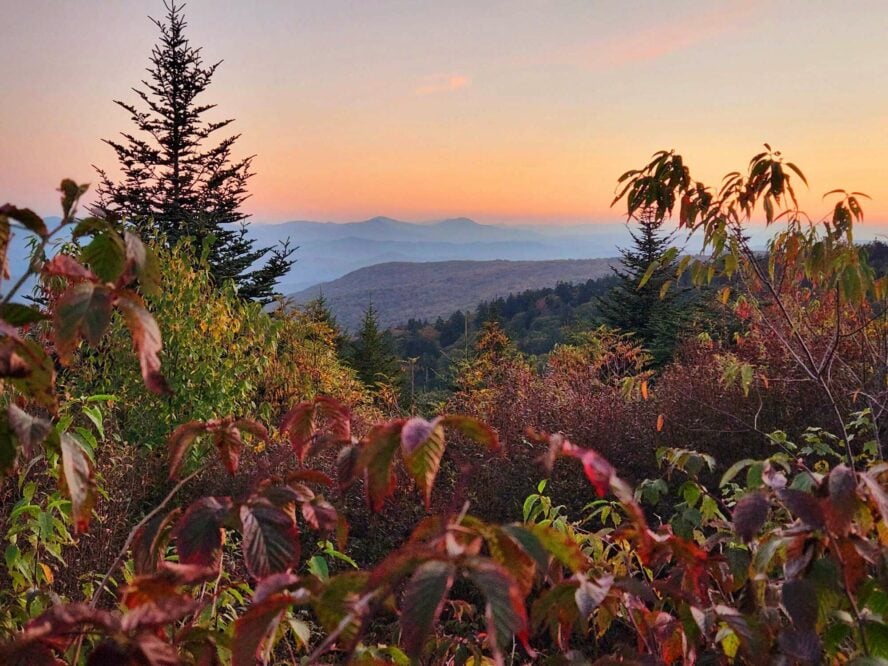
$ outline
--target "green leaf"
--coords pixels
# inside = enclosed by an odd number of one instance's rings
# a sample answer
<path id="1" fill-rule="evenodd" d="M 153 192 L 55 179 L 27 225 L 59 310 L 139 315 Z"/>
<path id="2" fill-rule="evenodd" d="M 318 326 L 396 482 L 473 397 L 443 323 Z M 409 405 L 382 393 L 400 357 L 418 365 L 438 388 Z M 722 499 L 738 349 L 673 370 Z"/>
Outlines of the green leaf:
<path id="1" fill-rule="evenodd" d="M 115 282 L 123 272 L 126 260 L 126 252 L 123 241 L 116 232 L 110 230 L 103 233 L 97 234 L 89 244 L 83 248 L 81 256 L 83 260 L 103 282 Z"/>
<path id="2" fill-rule="evenodd" d="M 49 317 L 33 307 L 18 303 L 7 303 L 0 306 L 0 318 L 13 326 L 20 326 L 48 319 Z"/>
<path id="3" fill-rule="evenodd" d="M 659 261 L 655 261 L 650 264 L 640 280 L 637 286 L 637 290 L 640 290 L 646 285 L 660 265 Z"/>
<path id="4" fill-rule="evenodd" d="M 299 531 L 293 519 L 282 510 L 262 500 L 254 500 L 240 507 L 240 517 L 242 529 L 244 562 L 250 574 L 259 580 L 271 574 L 283 572 L 298 565 L 300 550 Z"/>
<path id="5" fill-rule="evenodd" d="M 719 487 L 723 487 L 739 474 L 743 469 L 755 462 L 753 459 L 744 459 L 735 463 L 728 468 L 722 477 L 719 483 Z"/>
<path id="6" fill-rule="evenodd" d="M 554 557 L 564 566 L 574 573 L 585 572 L 588 568 L 589 562 L 587 557 L 582 551 L 578 543 L 568 534 L 561 532 L 551 526 L 535 523 L 522 525 L 508 525 L 501 528 L 519 543 L 522 547 L 536 562 L 542 572 L 548 569 L 550 557 Z"/>
<path id="7" fill-rule="evenodd" d="M 418 661 L 422 654 L 427 637 L 432 632 L 443 607 L 447 595 L 454 581 L 455 569 L 453 563 L 441 561 L 429 561 L 418 567 L 407 584 L 401 604 L 401 643 L 405 651 L 414 661 Z"/>
<path id="8" fill-rule="evenodd" d="M 312 606 L 319 623 L 327 633 L 334 631 L 349 614 L 353 614 L 353 618 L 347 625 L 340 635 L 341 642 L 347 646 L 353 644 L 359 633 L 361 625 L 361 616 L 357 613 L 353 613 L 352 604 L 365 589 L 369 576 L 368 572 L 358 571 L 350 571 L 335 576 L 327 583 L 320 595 L 316 596 L 313 601 Z"/>

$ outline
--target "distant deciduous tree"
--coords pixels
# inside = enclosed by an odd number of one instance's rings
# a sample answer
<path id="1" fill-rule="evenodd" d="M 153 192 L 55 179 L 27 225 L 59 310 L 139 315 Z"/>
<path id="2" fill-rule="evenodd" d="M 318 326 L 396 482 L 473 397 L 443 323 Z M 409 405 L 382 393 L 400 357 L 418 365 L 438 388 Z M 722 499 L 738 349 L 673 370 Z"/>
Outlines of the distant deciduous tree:
<path id="1" fill-rule="evenodd" d="M 152 19 L 160 31 L 160 39 L 152 51 L 148 73 L 142 89 L 134 89 L 147 109 L 118 100 L 114 102 L 129 113 L 138 133 L 122 133 L 123 141 L 105 140 L 115 151 L 121 172 L 117 180 L 96 166 L 101 178 L 95 210 L 124 218 L 136 227 L 143 237 L 159 236 L 172 246 L 186 236 L 194 239 L 198 247 L 210 242 L 209 263 L 214 281 L 218 284 L 234 279 L 242 297 L 269 303 L 277 283 L 293 263 L 289 240 L 276 248 L 255 248 L 255 240 L 248 236 L 246 222 L 249 216 L 240 209 L 248 195 L 246 187 L 251 171 L 252 157 L 234 159 L 231 148 L 240 135 L 231 135 L 216 142 L 217 133 L 227 127 L 233 120 L 209 121 L 204 116 L 216 106 L 199 102 L 220 63 L 204 66 L 200 48 L 192 47 L 185 35 L 186 24 L 181 5 L 169 2 L 165 22 Z M 264 265 L 258 263 L 268 255 Z"/>

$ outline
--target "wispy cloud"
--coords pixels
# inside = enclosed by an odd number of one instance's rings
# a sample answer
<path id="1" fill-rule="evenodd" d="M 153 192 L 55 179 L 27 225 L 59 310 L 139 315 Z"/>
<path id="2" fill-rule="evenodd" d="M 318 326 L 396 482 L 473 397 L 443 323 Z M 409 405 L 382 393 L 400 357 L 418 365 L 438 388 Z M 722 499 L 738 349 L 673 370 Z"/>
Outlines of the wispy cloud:
<path id="1" fill-rule="evenodd" d="M 470 85 L 471 81 L 467 76 L 455 74 L 449 75 L 441 75 L 425 77 L 421 83 L 416 87 L 414 91 L 416 95 L 428 95 L 452 92 L 466 87 Z"/>
<path id="2" fill-rule="evenodd" d="M 757 0 L 733 4 L 719 8 L 690 15 L 676 16 L 670 20 L 639 28 L 631 33 L 613 35 L 578 48 L 564 49 L 558 57 L 591 69 L 598 69 L 656 60 L 673 53 L 681 51 L 720 36 L 736 28 L 752 15 L 761 3 Z"/>

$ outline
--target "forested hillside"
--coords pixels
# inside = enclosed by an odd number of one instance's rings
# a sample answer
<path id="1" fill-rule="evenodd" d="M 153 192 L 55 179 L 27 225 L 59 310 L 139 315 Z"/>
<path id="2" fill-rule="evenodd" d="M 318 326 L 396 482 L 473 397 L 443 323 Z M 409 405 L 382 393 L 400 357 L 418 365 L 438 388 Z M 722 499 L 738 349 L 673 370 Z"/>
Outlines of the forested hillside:
<path id="1" fill-rule="evenodd" d="M 321 284 L 289 296 L 295 304 L 304 304 L 322 295 L 333 313 L 343 327 L 352 331 L 356 329 L 367 306 L 371 303 L 377 311 L 380 323 L 385 327 L 397 325 L 411 318 L 435 318 L 448 315 L 455 310 L 473 308 L 481 301 L 493 299 L 530 288 L 554 285 L 560 282 L 581 282 L 610 274 L 610 267 L 617 263 L 612 258 L 549 261 L 457 261 L 410 263 L 404 262 L 386 263 L 360 269 L 331 282 Z"/>

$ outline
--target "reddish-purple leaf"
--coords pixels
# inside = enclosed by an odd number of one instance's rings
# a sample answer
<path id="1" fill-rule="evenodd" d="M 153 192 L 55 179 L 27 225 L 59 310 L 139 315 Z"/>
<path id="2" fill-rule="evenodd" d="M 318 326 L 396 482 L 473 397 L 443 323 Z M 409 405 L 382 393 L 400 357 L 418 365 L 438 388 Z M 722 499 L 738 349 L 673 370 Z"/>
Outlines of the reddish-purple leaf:
<path id="1" fill-rule="evenodd" d="M 331 487 L 336 484 L 335 480 L 323 472 L 316 470 L 306 469 L 308 470 L 297 470 L 289 474 L 286 478 L 288 483 L 296 482 L 313 483 L 320 484 Z"/>
<path id="2" fill-rule="evenodd" d="M 871 497 L 874 501 L 882 517 L 883 522 L 888 526 L 888 493 L 880 483 L 876 475 L 871 472 L 867 472 L 860 475 L 868 489 Z"/>
<path id="3" fill-rule="evenodd" d="M 431 422 L 419 417 L 413 417 L 406 421 L 401 430 L 401 448 L 406 468 L 423 494 L 426 509 L 430 508 L 431 502 L 431 494 L 445 449 L 444 430 L 439 418 Z"/>
<path id="4" fill-rule="evenodd" d="M 352 485 L 357 478 L 360 471 L 358 464 L 360 457 L 360 451 L 359 447 L 352 445 L 342 447 L 337 456 L 336 466 L 337 476 L 337 481 L 339 488 L 343 491 Z"/>
<path id="5" fill-rule="evenodd" d="M 155 634 L 148 632 L 142 632 L 132 640 L 142 658 L 137 662 L 149 666 L 178 666 L 182 663 L 178 652 L 175 646 Z"/>
<path id="6" fill-rule="evenodd" d="M 846 534 L 850 526 L 857 508 L 857 474 L 844 464 L 838 464 L 830 473 L 828 479 L 829 496 L 828 513 L 830 528 L 841 534 Z"/>
<path id="7" fill-rule="evenodd" d="M 92 515 L 92 511 L 95 501 L 96 486 L 94 476 L 93 465 L 78 441 L 66 432 L 61 435 L 61 444 L 63 475 L 62 479 L 72 504 L 72 511 L 75 527 L 75 532 L 80 533 L 87 531 Z"/>
<path id="8" fill-rule="evenodd" d="M 281 432 L 287 436 L 301 463 L 309 452 L 311 448 L 316 448 L 317 440 L 326 443 L 345 443 L 351 441 L 350 416 L 348 409 L 333 399 L 325 396 L 319 396 L 312 401 L 308 401 L 297 404 L 284 416 L 280 428 Z"/>
<path id="9" fill-rule="evenodd" d="M 180 562 L 215 568 L 219 566 L 224 535 L 223 524 L 232 507 L 231 499 L 224 497 L 203 497 L 192 504 L 178 521 L 173 533 Z"/>
<path id="10" fill-rule="evenodd" d="M 451 562 L 433 560 L 420 565 L 416 570 L 407 585 L 401 603 L 401 644 L 408 656 L 416 662 L 420 659 L 427 639 L 439 617 L 448 593 L 453 583 L 455 574 L 455 567 Z"/>
<path id="11" fill-rule="evenodd" d="M 498 662 L 502 663 L 502 652 L 511 645 L 513 636 L 517 638 L 524 646 L 526 651 L 533 657 L 534 653 L 529 645 L 526 610 L 519 586 L 505 568 L 489 560 L 478 558 L 474 558 L 466 562 L 468 576 L 485 597 L 485 613 L 488 629 L 488 639 L 492 650 Z"/>
<path id="12" fill-rule="evenodd" d="M 818 603 L 817 590 L 815 584 L 807 580 L 791 580 L 783 583 L 781 591 L 781 602 L 796 628 L 800 630 L 814 630 L 818 615 Z"/>
<path id="13" fill-rule="evenodd" d="M 73 280 L 96 280 L 97 278 L 93 272 L 86 268 L 72 257 L 64 254 L 57 254 L 43 266 L 43 273 L 50 276 L 61 276 Z"/>
<path id="14" fill-rule="evenodd" d="M 297 575 L 290 572 L 283 572 L 268 576 L 257 583 L 255 587 L 252 599 L 253 604 L 260 604 L 272 596 L 289 589 L 299 583 L 301 579 Z"/>
<path id="15" fill-rule="evenodd" d="M 13 403 L 10 403 L 7 409 L 9 424 L 16 436 L 26 458 L 31 458 L 36 452 L 36 448 L 44 442 L 52 429 L 52 423 L 42 418 L 30 415 Z"/>
<path id="16" fill-rule="evenodd" d="M 275 594 L 265 599 L 260 603 L 255 603 L 236 620 L 232 645 L 232 666 L 255 666 L 262 656 L 266 643 L 273 635 L 285 613 L 292 604 L 292 598 L 287 594 Z"/>
<path id="17" fill-rule="evenodd" d="M 205 423 L 198 421 L 191 421 L 180 425 L 175 429 L 168 439 L 167 443 L 169 454 L 169 478 L 173 479 L 177 477 L 186 453 L 197 437 L 206 431 L 207 427 Z"/>
<path id="18" fill-rule="evenodd" d="M 169 386 L 160 370 L 161 366 L 159 356 L 162 346 L 160 331 L 154 319 L 142 303 L 140 298 L 136 294 L 129 292 L 121 292 L 117 302 L 133 339 L 134 349 L 139 360 L 143 379 L 147 387 L 155 393 L 166 394 L 170 392 Z"/>
<path id="19" fill-rule="evenodd" d="M 445 415 L 437 420 L 447 429 L 454 429 L 464 436 L 495 451 L 500 450 L 500 443 L 496 431 L 487 424 L 480 420 L 472 417 L 460 415 Z"/>
<path id="20" fill-rule="evenodd" d="M 404 420 L 394 420 L 382 425 L 378 425 L 373 428 L 365 439 L 361 447 L 357 464 L 358 469 L 364 469 L 366 478 L 366 489 L 368 501 L 372 510 L 377 513 L 381 509 L 386 498 L 395 490 L 395 477 L 393 469 L 393 461 L 395 453 L 399 447 L 401 430 L 404 424 Z"/>
<path id="21" fill-rule="evenodd" d="M 219 453 L 224 466 L 231 475 L 235 474 L 238 468 L 240 456 L 243 450 L 244 446 L 240 431 L 230 419 L 214 420 L 207 423 L 207 432 L 212 435 L 213 441 Z"/>
<path id="22" fill-rule="evenodd" d="M 793 489 L 783 489 L 777 492 L 779 498 L 789 510 L 794 515 L 810 528 L 821 529 L 825 526 L 825 517 L 821 502 L 821 500 L 810 493 Z"/>
<path id="23" fill-rule="evenodd" d="M 269 503 L 255 500 L 251 503 L 242 505 L 240 509 L 240 517 L 242 529 L 244 562 L 250 574 L 259 580 L 271 574 L 283 572 L 298 565 L 300 550 L 299 532 L 295 523 L 287 513 Z"/>
<path id="24" fill-rule="evenodd" d="M 154 573 L 162 559 L 162 548 L 166 543 L 173 521 L 180 515 L 180 510 L 176 509 L 166 514 L 159 513 L 137 530 L 132 543 L 132 550 L 135 574 L 140 575 Z"/>
<path id="25" fill-rule="evenodd" d="M 269 441 L 269 434 L 267 428 L 261 423 L 255 420 L 246 418 L 242 418 L 235 421 L 234 426 L 241 431 L 248 433 L 257 439 L 261 440 L 267 444 Z"/>
<path id="26" fill-rule="evenodd" d="M 744 542 L 750 542 L 760 530 L 764 524 L 769 510 L 769 502 L 760 492 L 753 492 L 745 496 L 738 501 L 733 512 L 733 522 L 735 530 Z"/>
<path id="27" fill-rule="evenodd" d="M 338 516 L 335 508 L 328 502 L 321 497 L 316 497 L 311 500 L 302 504 L 302 514 L 307 523 L 314 529 L 329 532 L 333 531 L 337 527 L 338 521 Z"/>
<path id="28" fill-rule="evenodd" d="M 590 580 L 582 579 L 575 593 L 575 602 L 581 617 L 586 618 L 606 599 L 614 581 L 614 576 L 611 574 L 606 574 L 599 578 Z"/>
<path id="29" fill-rule="evenodd" d="M 54 315 L 54 331 L 56 348 L 63 362 L 68 362 L 73 352 L 83 337 L 94 347 L 98 343 L 110 324 L 113 300 L 111 291 L 105 286 L 88 281 L 83 281 L 70 286 L 62 295 L 56 304 Z"/>

